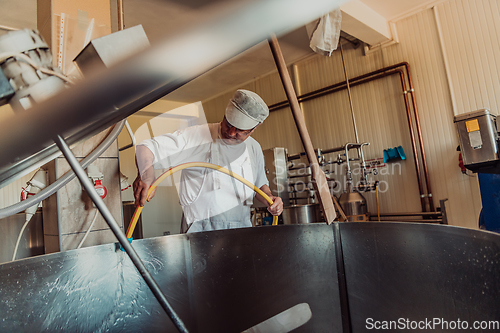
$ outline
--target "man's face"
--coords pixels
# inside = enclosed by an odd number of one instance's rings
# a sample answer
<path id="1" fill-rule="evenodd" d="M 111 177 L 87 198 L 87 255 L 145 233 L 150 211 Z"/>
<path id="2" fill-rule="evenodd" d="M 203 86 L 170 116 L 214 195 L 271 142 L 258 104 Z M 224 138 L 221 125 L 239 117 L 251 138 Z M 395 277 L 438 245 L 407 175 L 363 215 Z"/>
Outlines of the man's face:
<path id="1" fill-rule="evenodd" d="M 222 139 L 224 139 L 227 144 L 237 144 L 241 143 L 247 139 L 251 135 L 258 125 L 252 129 L 246 130 L 241 130 L 233 126 L 227 121 L 225 116 L 221 124 L 221 135 Z"/>

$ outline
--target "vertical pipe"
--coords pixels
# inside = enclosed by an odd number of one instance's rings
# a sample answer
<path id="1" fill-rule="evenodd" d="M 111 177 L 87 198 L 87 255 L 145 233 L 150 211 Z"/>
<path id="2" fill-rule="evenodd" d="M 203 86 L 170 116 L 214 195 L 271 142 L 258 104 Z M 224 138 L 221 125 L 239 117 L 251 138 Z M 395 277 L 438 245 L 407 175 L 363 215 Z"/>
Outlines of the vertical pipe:
<path id="1" fill-rule="evenodd" d="M 360 156 L 362 163 L 362 178 L 361 178 L 364 183 L 367 184 L 367 172 L 366 163 L 363 151 L 363 146 L 368 145 L 370 144 L 368 143 L 362 143 L 360 146 L 359 151 L 361 155 Z"/>
<path id="2" fill-rule="evenodd" d="M 341 52 L 341 56 L 346 83 L 346 84 L 348 95 L 349 100 L 352 119 L 355 136 L 356 143 L 359 143 L 359 138 L 354 114 L 352 98 L 350 87 L 349 79 L 347 73 L 344 56 L 342 44 L 343 43 L 339 42 Z M 358 154 L 359 156 L 359 152 L 358 150 Z"/>
<path id="3" fill-rule="evenodd" d="M 451 78 L 450 72 L 450 68 L 449 64 L 446 50 L 444 46 L 444 40 L 442 32 L 441 22 L 439 16 L 438 8 L 436 6 L 432 7 L 435 19 L 437 29 L 439 38 L 439 42 L 446 74 L 447 82 L 449 87 L 452 106 L 452 111 L 454 116 L 456 116 L 458 108 L 457 109 L 455 94 Z"/>
<path id="4" fill-rule="evenodd" d="M 352 171 L 350 166 L 349 153 L 349 147 L 353 145 L 354 144 L 348 143 L 346 143 L 345 146 L 346 163 L 347 167 L 347 186 L 346 186 L 348 191 L 351 192 L 353 191 L 352 180 Z"/>
<path id="5" fill-rule="evenodd" d="M 362 84 L 396 73 L 387 71 L 401 67 L 404 67 L 408 78 L 409 86 L 409 90 L 406 89 L 406 83 L 403 73 L 399 70 L 394 70 L 403 75 L 401 79 L 404 94 L 406 111 L 409 118 L 409 124 L 411 124 L 411 112 L 407 95 L 411 94 L 413 107 L 415 115 L 418 140 L 422 156 L 422 162 L 427 191 L 427 196 L 424 192 L 421 172 L 419 166 L 420 164 L 417 150 L 414 147 L 416 144 L 415 134 L 412 126 L 409 128 L 412 142 L 413 153 L 415 161 L 423 212 L 427 211 L 425 203 L 426 197 L 428 197 L 430 210 L 434 212 L 434 207 L 426 157 L 423 142 L 420 123 L 413 85 L 411 77 L 410 67 L 407 62 L 402 62 L 397 64 L 382 68 L 360 76 L 351 79 L 351 86 Z M 344 82 L 336 84 L 313 91 L 297 97 L 302 102 L 323 96 L 340 90 L 345 89 Z M 280 102 L 270 106 L 270 110 L 286 107 L 288 104 L 284 102 Z"/>
<path id="6" fill-rule="evenodd" d="M 90 180 L 62 137 L 56 136 L 55 142 L 65 157 L 91 199 L 99 210 L 101 214 L 141 275 L 148 286 L 174 324 L 180 332 L 188 332 L 182 321 L 174 311 L 160 288 L 147 269 L 144 264 L 131 245 L 120 228 L 109 210 L 95 190 Z"/>
<path id="7" fill-rule="evenodd" d="M 326 222 L 329 224 L 333 222 L 336 217 L 335 207 L 332 200 L 336 200 L 331 196 L 326 176 L 320 167 L 307 129 L 305 125 L 305 121 L 298 103 L 297 97 L 282 54 L 277 38 L 273 35 L 269 40 L 269 44 L 287 97 L 289 101 L 293 116 L 310 165 L 311 169 L 313 184 L 325 216 Z"/>
<path id="8" fill-rule="evenodd" d="M 123 4 L 123 0 L 117 0 L 118 21 L 118 30 L 120 31 L 124 29 L 124 19 Z"/>
<path id="9" fill-rule="evenodd" d="M 428 168 L 423 140 L 422 135 L 420 122 L 419 118 L 419 114 L 417 108 L 415 93 L 410 72 L 409 65 L 408 63 L 405 63 L 409 84 L 410 92 L 415 118 L 416 127 L 417 131 L 417 137 L 421 153 L 424 175 L 425 180 L 427 189 L 427 196 L 430 208 L 430 211 L 435 211 L 435 207 L 433 201 L 432 192 L 430 183 L 430 179 L 428 171 Z"/>
<path id="10" fill-rule="evenodd" d="M 355 118 L 352 97 L 349 79 L 346 68 L 344 55 L 342 43 L 343 42 L 339 41 L 339 44 L 341 52 L 341 57 L 346 83 L 346 87 L 348 95 L 349 102 L 352 120 L 356 143 L 359 143 L 359 137 L 356 123 Z M 352 176 L 349 181 L 349 185 L 350 189 L 348 190 L 352 192 Z M 358 158 L 361 154 L 360 147 L 358 147 L 357 150 Z M 349 166 L 349 161 L 347 157 L 347 162 Z M 346 155 L 348 150 L 346 146 Z M 350 174 L 350 169 L 349 171 L 349 176 Z"/>
<path id="11" fill-rule="evenodd" d="M 444 41 L 442 33 L 441 22 L 439 16 L 438 8 L 435 6 L 432 7 L 433 10 L 438 33 L 439 38 L 439 42 L 444 64 L 445 68 L 446 75 L 449 88 L 452 105 L 452 111 L 454 116 L 457 115 L 457 108 L 454 88 L 452 82 L 448 60 L 447 54 L 444 45 Z M 424 161 L 424 171 L 426 174 L 426 182 L 427 188 L 429 195 L 429 202 L 431 207 L 431 211 L 434 211 L 434 207 L 432 195 L 432 192 L 430 188 L 430 181 L 427 180 L 427 165 L 425 159 L 425 155 L 423 151 L 423 145 L 421 146 L 422 154 Z M 410 88 L 412 88 L 412 84 L 409 69 L 409 65 L 406 66 L 410 83 Z M 414 109 L 417 118 L 416 103 L 414 103 Z M 412 100 L 415 100 L 414 91 L 412 91 Z"/>
<path id="12" fill-rule="evenodd" d="M 375 185 L 376 189 L 376 200 L 377 212 L 378 222 L 380 222 L 380 214 L 379 197 L 379 189 L 378 184 Z"/>
<path id="13" fill-rule="evenodd" d="M 299 75 L 298 68 L 297 64 L 293 64 L 292 69 L 293 76 L 295 87 L 295 89 L 297 93 L 297 95 L 301 95 L 300 79 Z M 299 103 L 300 105 L 300 100 Z"/>
<path id="14" fill-rule="evenodd" d="M 418 154 L 416 146 L 414 129 L 413 127 L 411 114 L 409 106 L 408 95 L 406 87 L 406 83 L 405 81 L 403 72 L 401 70 L 397 70 L 399 73 L 400 78 L 403 91 L 405 106 L 410 134 L 411 138 L 412 149 L 416 171 L 419 189 L 422 211 L 425 212 L 427 211 L 425 201 L 425 197 L 422 183 L 419 158 L 418 159 Z"/>

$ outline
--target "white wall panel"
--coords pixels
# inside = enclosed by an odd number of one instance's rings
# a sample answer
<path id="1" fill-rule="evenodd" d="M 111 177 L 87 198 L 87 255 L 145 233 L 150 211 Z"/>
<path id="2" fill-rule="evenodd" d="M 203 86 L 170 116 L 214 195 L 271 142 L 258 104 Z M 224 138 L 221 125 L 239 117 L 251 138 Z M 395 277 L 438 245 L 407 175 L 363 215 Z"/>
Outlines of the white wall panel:
<path id="1" fill-rule="evenodd" d="M 254 138 L 260 143 L 263 149 L 267 149 L 275 147 L 283 147 L 287 148 L 289 154 L 295 154 L 304 151 L 291 111 L 288 107 L 271 113 L 267 120 L 258 128 L 256 130 L 252 136 Z"/>
<path id="2" fill-rule="evenodd" d="M 440 199 L 449 198 L 448 208 L 450 219 L 450 223 L 468 227 L 476 227 L 480 208 L 480 198 L 476 178 L 461 174 L 457 166 L 458 160 L 456 149 L 458 143 L 456 131 L 453 121 L 453 113 L 451 99 L 435 21 L 432 8 L 402 20 L 396 23 L 401 44 L 383 50 L 385 57 L 394 63 L 405 60 L 409 62 L 412 67 L 412 72 L 421 121 L 425 149 L 429 167 L 429 171 L 435 203 Z M 462 19 L 460 15 L 456 15 L 453 19 L 457 21 Z M 459 2 L 452 1 L 453 6 L 458 6 Z M 470 63 L 466 62 L 461 66 L 466 67 Z"/>
<path id="3" fill-rule="evenodd" d="M 26 182 L 30 180 L 34 173 L 35 172 L 31 172 L 31 173 L 16 180 L 0 189 L 0 209 L 3 208 L 8 207 L 19 202 L 20 202 L 20 197 L 22 188 L 26 186 Z"/>
<path id="4" fill-rule="evenodd" d="M 382 212 L 420 211 L 419 195 L 407 123 L 402 90 L 400 83 L 399 76 L 391 76 L 358 86 L 352 87 L 353 108 L 360 142 L 369 142 L 370 146 L 364 148 L 365 158 L 369 159 L 382 158 L 384 149 L 391 148 L 402 145 L 408 156 L 407 160 L 390 163 L 376 176 L 370 176 L 370 179 L 382 182 L 381 187 L 384 191 L 380 195 Z M 325 149 L 341 146 L 348 142 L 355 142 L 355 138 L 347 92 L 343 90 L 302 104 L 305 111 L 307 123 L 311 133 L 311 138 L 315 146 Z M 345 184 L 345 166 L 341 167 L 333 165 L 334 176 L 341 184 Z M 367 194 L 368 207 L 371 214 L 376 212 L 376 200 L 370 200 L 373 195 Z M 326 160 L 335 160 L 337 154 L 329 154 Z M 344 190 L 344 185 L 335 190 L 336 194 L 340 190 Z M 359 172 L 354 177 L 355 181 L 359 180 Z M 356 151 L 351 151 L 352 156 L 357 156 Z"/>
<path id="5" fill-rule="evenodd" d="M 351 88 L 353 106 L 360 142 L 370 142 L 370 146 L 364 149 L 366 159 L 381 158 L 384 149 L 403 145 L 408 157 L 407 161 L 387 165 L 380 175 L 370 177 L 381 182 L 384 187 L 390 189 L 380 194 L 381 212 L 420 211 L 419 195 L 408 130 L 402 90 L 397 75 Z M 355 142 L 355 138 L 347 91 L 342 91 L 303 103 L 306 120 L 314 146 L 324 149 L 340 146 L 348 142 Z M 340 51 L 336 51 L 330 58 L 316 56 L 297 64 L 302 92 L 306 93 L 345 80 Z M 344 44 L 347 74 L 352 78 L 380 68 L 383 59 L 380 53 L 375 53 L 369 57 L 364 57 L 361 48 L 354 49 L 348 44 Z M 334 166 L 335 178 L 344 184 L 345 169 Z M 369 212 L 376 213 L 376 206 L 373 194 L 367 194 Z M 333 154 L 327 159 L 336 159 Z"/>
<path id="6" fill-rule="evenodd" d="M 473 1 L 461 0 L 456 0 L 437 5 L 442 29 L 444 46 L 450 70 L 450 76 L 455 94 L 457 109 L 454 113 L 459 114 L 483 108 L 487 108 L 499 115 L 500 105 L 500 3 L 496 0 L 477 0 Z"/>
<path id="7" fill-rule="evenodd" d="M 273 74 L 267 75 L 261 78 L 255 82 L 254 91 L 259 94 L 268 105 L 270 105 L 286 100 L 286 95 L 279 76 L 277 72 Z"/>

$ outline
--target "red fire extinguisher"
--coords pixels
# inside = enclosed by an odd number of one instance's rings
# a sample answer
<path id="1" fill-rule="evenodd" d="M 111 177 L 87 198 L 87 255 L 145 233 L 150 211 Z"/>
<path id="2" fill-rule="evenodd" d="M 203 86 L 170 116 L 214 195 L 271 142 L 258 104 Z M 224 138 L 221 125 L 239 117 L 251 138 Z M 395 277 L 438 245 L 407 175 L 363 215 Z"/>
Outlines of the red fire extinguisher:
<path id="1" fill-rule="evenodd" d="M 459 153 L 459 164 L 458 164 L 460 168 L 462 173 L 465 174 L 466 174 L 467 170 L 465 166 L 464 165 L 462 157 L 462 155 L 463 154 Z"/>

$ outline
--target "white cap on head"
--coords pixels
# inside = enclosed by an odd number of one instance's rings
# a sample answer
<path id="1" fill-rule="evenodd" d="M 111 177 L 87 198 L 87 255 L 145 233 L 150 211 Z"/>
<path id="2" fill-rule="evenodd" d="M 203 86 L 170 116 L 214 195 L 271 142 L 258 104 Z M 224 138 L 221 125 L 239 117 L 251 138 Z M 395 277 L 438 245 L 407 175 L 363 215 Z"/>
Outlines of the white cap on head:
<path id="1" fill-rule="evenodd" d="M 247 130 L 252 129 L 264 121 L 269 116 L 269 110 L 266 104 L 259 95 L 251 91 L 240 89 L 238 89 L 230 100 L 225 112 L 226 120 L 233 126 L 241 130 Z"/>

